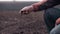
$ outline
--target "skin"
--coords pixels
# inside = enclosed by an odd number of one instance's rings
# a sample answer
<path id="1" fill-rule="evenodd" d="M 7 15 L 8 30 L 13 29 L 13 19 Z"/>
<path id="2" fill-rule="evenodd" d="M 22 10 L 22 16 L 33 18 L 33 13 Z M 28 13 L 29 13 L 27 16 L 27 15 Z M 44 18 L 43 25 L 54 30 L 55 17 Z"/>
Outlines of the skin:
<path id="1" fill-rule="evenodd" d="M 60 24 L 60 18 L 59 17 L 56 21 L 56 24 L 54 25 L 56 25 Z"/>
<path id="2" fill-rule="evenodd" d="M 48 1 L 47 0 L 43 0 L 37 3 L 35 3 L 29 6 L 27 6 L 23 8 L 18 12 L 21 14 L 29 14 L 30 13 L 35 11 L 33 10 L 38 10 L 38 7 L 44 3 Z"/>

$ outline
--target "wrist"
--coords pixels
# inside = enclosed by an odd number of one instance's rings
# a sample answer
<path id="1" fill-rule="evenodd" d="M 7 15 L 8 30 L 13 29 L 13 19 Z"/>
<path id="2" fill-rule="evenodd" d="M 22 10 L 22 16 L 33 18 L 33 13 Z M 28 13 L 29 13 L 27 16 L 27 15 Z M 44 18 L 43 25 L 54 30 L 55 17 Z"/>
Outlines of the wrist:
<path id="1" fill-rule="evenodd" d="M 33 11 L 37 11 L 38 10 L 38 6 L 34 4 L 31 6 L 33 7 Z"/>

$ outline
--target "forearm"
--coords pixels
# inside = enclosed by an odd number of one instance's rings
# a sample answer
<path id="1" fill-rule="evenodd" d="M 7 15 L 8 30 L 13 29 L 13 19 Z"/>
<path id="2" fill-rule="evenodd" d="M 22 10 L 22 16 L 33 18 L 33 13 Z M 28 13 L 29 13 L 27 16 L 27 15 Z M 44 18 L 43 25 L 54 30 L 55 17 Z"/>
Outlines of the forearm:
<path id="1" fill-rule="evenodd" d="M 47 0 L 43 0 L 37 3 L 32 4 L 32 5 L 34 9 L 34 10 L 38 10 L 40 5 L 45 4 L 43 3 L 47 2 Z"/>
<path id="2" fill-rule="evenodd" d="M 37 10 L 44 10 L 52 7 L 59 4 L 58 2 L 51 0 L 49 1 L 44 1 L 33 4 L 33 5 L 36 11 Z"/>

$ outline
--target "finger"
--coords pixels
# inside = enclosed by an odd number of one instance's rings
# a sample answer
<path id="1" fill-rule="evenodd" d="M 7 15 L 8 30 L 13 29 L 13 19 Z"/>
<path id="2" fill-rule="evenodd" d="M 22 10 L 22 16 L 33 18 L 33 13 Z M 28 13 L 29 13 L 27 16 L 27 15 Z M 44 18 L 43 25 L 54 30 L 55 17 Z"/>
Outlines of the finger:
<path id="1" fill-rule="evenodd" d="M 30 13 L 29 12 L 29 10 L 26 10 L 26 14 Z"/>
<path id="2" fill-rule="evenodd" d="M 28 13 L 28 11 L 26 10 L 24 11 L 23 12 L 22 10 L 21 15 L 27 15 Z"/>
<path id="3" fill-rule="evenodd" d="M 23 11 L 23 14 L 27 15 L 28 14 L 28 10 L 24 10 L 26 11 Z"/>
<path id="4" fill-rule="evenodd" d="M 22 16 L 24 11 L 20 10 L 19 12 L 20 16 L 21 14 Z"/>
<path id="5" fill-rule="evenodd" d="M 20 15 L 23 10 L 22 9 L 19 11 Z"/>

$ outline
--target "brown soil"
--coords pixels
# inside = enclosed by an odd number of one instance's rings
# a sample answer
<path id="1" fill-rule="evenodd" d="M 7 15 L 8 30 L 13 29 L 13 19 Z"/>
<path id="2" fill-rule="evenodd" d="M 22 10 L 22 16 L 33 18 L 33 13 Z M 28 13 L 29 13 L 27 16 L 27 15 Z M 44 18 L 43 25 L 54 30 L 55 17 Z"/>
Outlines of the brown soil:
<path id="1" fill-rule="evenodd" d="M 13 11 L 8 11 L 10 12 L 6 11 L 4 12 L 0 12 L 0 34 L 47 34 L 46 26 L 45 25 L 43 17 L 44 12 L 33 12 L 27 15 L 23 15 L 19 14 L 16 10 L 15 12 Z"/>

